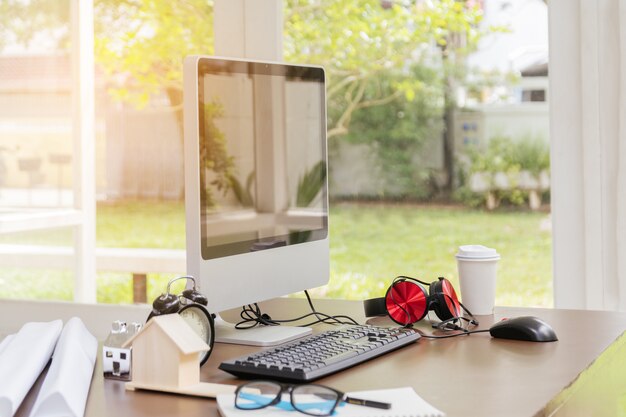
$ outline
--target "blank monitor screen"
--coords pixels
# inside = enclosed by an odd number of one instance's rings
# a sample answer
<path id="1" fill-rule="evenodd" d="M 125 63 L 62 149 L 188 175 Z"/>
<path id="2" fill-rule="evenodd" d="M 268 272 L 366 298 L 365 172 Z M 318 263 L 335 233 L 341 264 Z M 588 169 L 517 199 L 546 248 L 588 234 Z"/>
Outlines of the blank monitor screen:
<path id="1" fill-rule="evenodd" d="M 321 240 L 327 238 L 326 154 L 325 131 L 324 73 L 321 68 L 226 60 L 205 59 L 198 63 L 198 113 L 200 165 L 201 209 L 201 256 L 205 260 Z"/>

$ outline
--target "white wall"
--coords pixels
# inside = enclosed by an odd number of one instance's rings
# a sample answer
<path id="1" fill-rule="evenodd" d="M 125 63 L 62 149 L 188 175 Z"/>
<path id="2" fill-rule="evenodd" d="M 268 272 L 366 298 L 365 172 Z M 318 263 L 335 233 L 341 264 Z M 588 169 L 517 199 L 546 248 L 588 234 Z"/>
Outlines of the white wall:
<path id="1" fill-rule="evenodd" d="M 491 138 L 505 136 L 515 140 L 525 139 L 529 137 L 539 138 L 549 143 L 550 135 L 549 103 L 535 102 L 531 103 L 508 104 L 477 106 L 470 109 L 459 109 L 455 115 L 455 143 L 456 149 L 459 153 L 468 145 L 486 145 Z"/>

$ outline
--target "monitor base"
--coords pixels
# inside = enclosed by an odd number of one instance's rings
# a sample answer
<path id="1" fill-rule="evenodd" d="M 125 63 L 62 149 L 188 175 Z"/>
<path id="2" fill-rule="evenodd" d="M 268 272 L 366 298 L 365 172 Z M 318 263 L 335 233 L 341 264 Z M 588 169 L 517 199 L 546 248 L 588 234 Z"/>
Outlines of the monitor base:
<path id="1" fill-rule="evenodd" d="M 263 325 L 248 329 L 236 329 L 234 325 L 225 321 L 217 314 L 215 320 L 215 342 L 223 343 L 258 346 L 273 346 L 282 344 L 308 335 L 312 333 L 311 327 L 273 326 L 265 326 Z"/>

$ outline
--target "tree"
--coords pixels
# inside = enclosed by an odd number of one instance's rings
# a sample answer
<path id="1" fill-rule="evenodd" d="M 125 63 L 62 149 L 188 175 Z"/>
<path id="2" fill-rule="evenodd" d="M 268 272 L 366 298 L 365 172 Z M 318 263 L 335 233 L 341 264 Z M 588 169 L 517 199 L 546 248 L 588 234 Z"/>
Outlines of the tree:
<path id="1" fill-rule="evenodd" d="M 432 59 L 433 46 L 438 45 L 446 50 L 446 55 L 463 53 L 474 48 L 481 34 L 478 27 L 482 12 L 473 2 L 460 0 L 360 0 L 285 0 L 285 60 L 292 62 L 320 64 L 327 68 L 330 80 L 328 96 L 331 109 L 337 111 L 329 132 L 330 138 L 348 132 L 352 112 L 361 108 L 384 104 L 403 93 L 409 99 L 419 92 L 420 84 L 412 81 L 407 68 L 411 62 Z M 213 50 L 213 0 L 190 0 L 174 2 L 165 0 L 95 0 L 96 55 L 98 63 L 106 69 L 115 85 L 110 91 L 114 96 L 141 106 L 148 102 L 150 95 L 165 90 L 174 106 L 180 105 L 182 72 L 181 63 L 183 57 L 192 54 L 211 54 Z M 8 0 L 0 5 L 3 27 L 13 35 L 0 37 L 0 41 L 13 38 L 25 43 L 40 29 L 60 26 L 60 19 L 67 25 L 69 1 L 63 0 L 61 9 L 57 2 L 41 0 L 22 1 Z M 405 79 L 397 82 L 391 95 L 365 98 L 364 91 L 385 73 L 405 74 Z M 462 44 L 449 41 L 463 38 Z"/>
<path id="2" fill-rule="evenodd" d="M 111 75 L 112 87 L 110 91 L 113 96 L 141 107 L 147 104 L 151 95 L 166 92 L 171 106 L 182 108 L 182 61 L 185 56 L 195 54 L 211 54 L 213 50 L 213 15 L 212 1 L 204 0 L 171 1 L 159 0 L 96 0 L 94 5 L 95 27 L 95 52 L 97 61 Z"/>
<path id="3" fill-rule="evenodd" d="M 181 140 L 183 136 L 183 118 L 182 63 L 186 55 L 209 55 L 213 53 L 213 12 L 212 1 L 204 0 L 171 1 L 161 0 L 96 0 L 94 7 L 95 23 L 95 52 L 97 63 L 109 73 L 109 93 L 116 99 L 128 102 L 139 108 L 146 106 L 154 96 L 165 94 L 170 106 L 175 113 Z M 216 132 L 200 151 L 207 167 L 216 174 L 211 183 L 224 193 L 235 179 L 233 175 L 234 162 L 227 152 L 223 136 L 212 123 L 212 118 L 222 110 L 209 104 L 204 110 L 208 124 L 206 128 Z M 209 189 L 202 189 L 204 201 L 210 201 L 211 197 Z"/>
<path id="4" fill-rule="evenodd" d="M 425 1 L 421 0 L 360 0 L 285 0 L 284 55 L 286 61 L 324 65 L 327 70 L 329 81 L 327 94 L 329 138 L 348 134 L 354 113 L 360 110 L 388 104 L 401 97 L 411 102 L 425 87 L 419 78 L 413 77 L 410 69 L 418 62 L 440 68 L 446 95 L 446 118 L 451 114 L 453 75 L 463 63 L 457 58 L 474 48 L 481 34 L 478 27 L 481 16 L 480 9 L 466 1 L 446 0 Z M 184 2 L 173 2 L 162 0 L 96 0 L 96 54 L 98 62 L 119 82 L 109 91 L 116 97 L 139 106 L 146 104 L 152 95 L 165 90 L 171 106 L 180 107 L 182 98 L 181 67 L 182 57 L 191 54 L 211 54 L 213 50 L 212 2 L 208 0 L 188 0 Z M 451 134 L 443 137 L 446 155 L 450 155 Z M 226 179 L 230 174 L 226 164 L 222 176 Z M 182 113 L 178 112 L 179 123 L 182 132 Z M 384 81 L 387 77 L 393 81 L 389 86 Z"/>
<path id="5" fill-rule="evenodd" d="M 329 138 L 348 134 L 354 114 L 360 110 L 388 104 L 403 96 L 409 103 L 418 95 L 423 94 L 426 86 L 410 72 L 417 63 L 439 68 L 444 103 L 443 112 L 444 127 L 442 141 L 443 148 L 446 189 L 451 191 L 454 168 L 454 154 L 452 128 L 452 116 L 455 106 L 453 90 L 463 74 L 465 55 L 475 48 L 481 35 L 478 24 L 482 16 L 481 11 L 474 2 L 453 0 L 422 1 L 339 1 L 287 0 L 285 51 L 286 60 L 320 63 L 326 67 L 331 82 L 328 90 Z M 388 78 L 394 79 L 391 87 L 380 82 Z"/>
<path id="6" fill-rule="evenodd" d="M 0 51 L 7 46 L 18 44 L 27 48 L 36 35 L 43 37 L 58 50 L 67 50 L 69 46 L 69 34 L 70 4 L 69 0 L 32 0 L 28 1 L 18 0 L 2 0 L 0 4 Z"/>
<path id="7" fill-rule="evenodd" d="M 408 102 L 423 93 L 425 86 L 420 79 L 412 76 L 411 68 L 417 63 L 441 68 L 447 123 L 454 107 L 452 89 L 459 78 L 458 71 L 463 67 L 462 56 L 474 47 L 481 34 L 478 29 L 481 13 L 469 0 L 309 0 L 285 0 L 284 54 L 286 61 L 324 65 L 328 74 L 328 137 L 332 138 L 348 134 L 355 111 L 388 104 L 401 97 Z M 165 94 L 171 107 L 177 110 L 178 123 L 182 134 L 182 58 L 191 54 L 211 54 L 213 50 L 213 2 L 209 0 L 168 1 L 164 0 L 95 0 L 95 52 L 98 65 L 110 75 L 109 92 L 112 96 L 140 107 L 145 106 L 154 95 Z M 54 2 L 47 0 L 8 0 L 0 3 L 0 45 L 18 42 L 26 44 L 37 35 L 47 31 L 56 37 L 61 48 L 67 47 L 68 33 L 57 30 L 68 25 L 69 0 Z M 450 166 L 452 159 L 451 136 L 448 128 L 443 138 L 446 160 Z M 230 164 L 218 164 L 222 181 L 227 181 L 230 174 Z M 218 155 L 220 161 L 228 160 L 226 155 Z"/>
<path id="8" fill-rule="evenodd" d="M 428 199 L 439 191 L 437 177 L 434 172 L 433 165 L 426 162 L 422 151 L 425 146 L 441 143 L 441 135 L 443 124 L 442 116 L 444 107 L 442 79 L 439 69 L 417 64 L 411 68 L 411 75 L 415 80 L 419 80 L 422 86 L 415 98 L 410 101 L 403 96 L 397 98 L 386 105 L 364 108 L 354 112 L 351 122 L 349 133 L 341 138 L 342 141 L 365 144 L 375 151 L 381 169 L 377 179 L 382 186 L 377 197 L 388 199 Z M 396 80 L 386 74 L 377 84 L 387 94 Z M 365 95 L 376 95 L 380 92 L 366 90 Z"/>
<path id="9" fill-rule="evenodd" d="M 429 2 L 421 1 L 392 1 L 369 0 L 356 2 L 349 0 L 332 1 L 312 0 L 287 0 L 285 24 L 285 59 L 296 62 L 311 62 L 324 65 L 329 73 L 330 84 L 328 90 L 329 116 L 329 138 L 348 133 L 353 113 L 359 109 L 387 104 L 402 95 L 411 101 L 424 85 L 411 76 L 410 66 L 418 61 L 429 62 L 435 66 L 440 66 L 433 54 L 434 46 L 447 47 L 452 36 L 462 35 L 465 40 L 464 44 L 453 44 L 455 54 L 475 47 L 480 35 L 478 27 L 482 12 L 476 7 L 468 5 L 464 1 L 442 0 Z M 395 83 L 390 90 L 379 87 L 381 75 L 394 74 Z M 381 92 L 377 95 L 365 95 L 371 88 Z"/>

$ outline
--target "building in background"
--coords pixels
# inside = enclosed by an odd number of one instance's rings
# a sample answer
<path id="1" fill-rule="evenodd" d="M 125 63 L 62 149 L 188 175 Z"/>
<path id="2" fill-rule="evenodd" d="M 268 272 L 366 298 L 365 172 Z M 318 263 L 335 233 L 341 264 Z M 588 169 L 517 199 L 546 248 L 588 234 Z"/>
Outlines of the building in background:
<path id="1" fill-rule="evenodd" d="M 483 4 L 484 14 L 483 24 L 487 26 L 497 26 L 506 28 L 507 32 L 497 32 L 486 37 L 480 42 L 478 51 L 468 56 L 468 63 L 473 73 L 474 80 L 478 85 L 474 95 L 467 93 L 471 86 L 464 86 L 458 93 L 458 109 L 455 115 L 455 143 L 457 152 L 462 152 L 467 145 L 484 145 L 493 137 L 508 137 L 515 141 L 531 137 L 549 142 L 548 92 L 548 25 L 547 6 L 543 0 L 485 0 Z"/>

